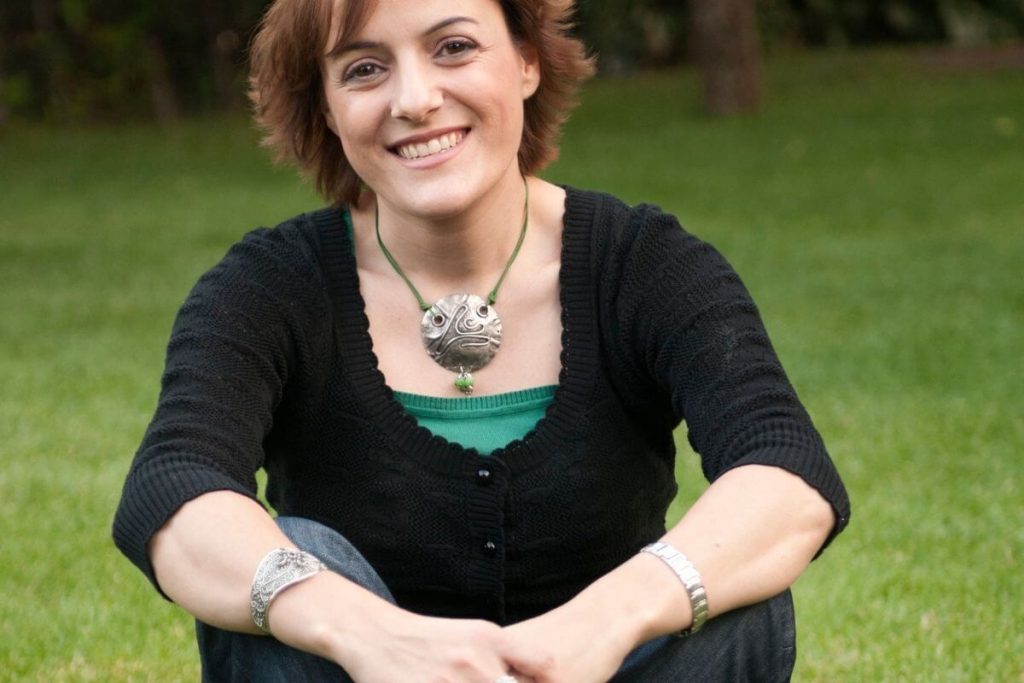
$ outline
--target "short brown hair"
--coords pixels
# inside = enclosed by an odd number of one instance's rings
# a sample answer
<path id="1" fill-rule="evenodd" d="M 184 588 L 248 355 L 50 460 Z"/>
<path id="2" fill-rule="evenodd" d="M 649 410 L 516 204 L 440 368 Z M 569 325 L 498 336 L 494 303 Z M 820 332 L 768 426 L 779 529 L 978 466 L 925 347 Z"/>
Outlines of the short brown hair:
<path id="1" fill-rule="evenodd" d="M 363 185 L 345 156 L 339 138 L 327 127 L 321 70 L 334 10 L 339 12 L 340 35 L 334 37 L 335 44 L 346 42 L 369 19 L 374 0 L 275 0 L 264 16 L 250 47 L 250 98 L 255 108 L 255 119 L 265 133 L 263 143 L 273 151 L 277 160 L 293 163 L 313 178 L 320 193 L 329 201 L 340 204 L 357 202 Z M 499 0 L 512 38 L 535 49 L 540 67 L 540 83 L 535 94 L 524 103 L 524 129 L 519 151 L 519 166 L 524 175 L 536 172 L 558 157 L 557 138 L 575 102 L 578 86 L 594 72 L 594 66 L 582 43 L 570 34 L 573 0 Z"/>

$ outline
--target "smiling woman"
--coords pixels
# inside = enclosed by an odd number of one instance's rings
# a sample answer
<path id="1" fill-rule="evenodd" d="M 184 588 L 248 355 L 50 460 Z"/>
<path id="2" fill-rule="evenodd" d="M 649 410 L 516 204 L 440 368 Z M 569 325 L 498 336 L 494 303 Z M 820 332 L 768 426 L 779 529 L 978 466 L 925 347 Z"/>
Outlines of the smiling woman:
<path id="1" fill-rule="evenodd" d="M 331 206 L 247 235 L 191 291 L 173 329 L 159 406 L 129 473 L 114 524 L 115 542 L 164 594 L 195 616 L 205 681 L 571 681 L 786 680 L 794 664 L 794 622 L 788 586 L 847 522 L 850 508 L 841 481 L 774 353 L 749 294 L 721 255 L 652 206 L 629 207 L 607 195 L 553 185 L 533 175 L 550 159 L 576 89 L 593 68 L 569 30 L 571 3 L 560 0 L 276 0 L 253 45 L 252 97 L 271 148 L 312 175 Z M 665 531 L 665 512 L 675 493 L 673 430 L 684 419 L 711 486 L 677 525 Z M 265 468 L 275 519 L 257 502 L 256 471 Z"/>
<path id="2" fill-rule="evenodd" d="M 515 43 L 505 24 L 500 6 L 495 2 L 467 3 L 422 2 L 388 13 L 390 2 L 382 2 L 360 29 L 357 42 L 340 43 L 328 52 L 324 77 L 327 123 L 340 141 L 346 158 L 361 180 L 374 189 L 386 226 L 396 221 L 464 213 L 492 188 L 523 192 L 517 153 L 522 139 L 524 102 L 536 92 L 540 78 L 535 52 Z M 442 139 L 458 141 L 442 151 Z M 466 14 L 449 14 L 463 9 Z"/>
<path id="3" fill-rule="evenodd" d="M 251 97 L 256 109 L 256 117 L 267 133 L 265 141 L 279 160 L 293 162 L 312 176 L 325 197 L 335 202 L 355 202 L 363 183 L 350 167 L 336 137 L 331 134 L 321 113 L 325 108 L 322 80 L 325 75 L 323 46 L 327 44 L 326 57 L 355 42 L 353 38 L 377 4 L 374 0 L 355 0 L 333 3 L 323 0 L 294 0 L 272 4 L 251 49 Z M 543 78 L 535 94 L 524 105 L 524 126 L 518 155 L 522 173 L 535 173 L 557 156 L 557 136 L 572 107 L 579 84 L 593 73 L 593 62 L 587 58 L 582 45 L 568 34 L 572 3 L 561 0 L 543 3 L 507 1 L 501 3 L 512 39 L 534 51 Z M 457 15 L 456 4 L 450 4 L 446 17 Z"/>

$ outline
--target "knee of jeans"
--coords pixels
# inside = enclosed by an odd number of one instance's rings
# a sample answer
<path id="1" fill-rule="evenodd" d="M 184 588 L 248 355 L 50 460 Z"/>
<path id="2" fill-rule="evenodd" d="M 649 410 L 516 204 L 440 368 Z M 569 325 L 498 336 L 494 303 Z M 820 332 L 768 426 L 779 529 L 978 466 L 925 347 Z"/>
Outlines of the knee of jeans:
<path id="1" fill-rule="evenodd" d="M 789 649 L 795 649 L 796 641 L 796 623 L 794 602 L 791 590 L 787 589 L 770 600 L 774 613 L 774 620 L 784 648 Z"/>
<path id="2" fill-rule="evenodd" d="M 781 614 L 780 621 L 782 625 L 782 642 L 780 667 L 789 669 L 790 675 L 795 665 L 797 644 L 796 635 L 796 625 L 795 608 L 791 591 L 787 590 L 778 597 Z"/>
<path id="3" fill-rule="evenodd" d="M 282 516 L 275 519 L 278 526 L 292 542 L 301 549 L 314 554 L 319 547 L 335 543 L 348 544 L 347 540 L 339 533 L 333 529 L 319 522 L 307 518 L 286 516 Z"/>
<path id="4" fill-rule="evenodd" d="M 795 645 L 796 628 L 794 604 L 791 591 L 788 589 L 765 601 L 745 609 L 748 615 L 752 617 L 750 627 L 766 635 L 770 634 L 775 641 L 777 646 L 784 649 L 792 649 Z"/>
<path id="5" fill-rule="evenodd" d="M 312 554 L 322 561 L 330 570 L 340 574 L 392 602 L 395 602 L 389 590 L 375 570 L 355 546 L 350 543 L 341 533 L 319 522 L 304 517 L 278 517 L 276 521 L 279 527 L 297 547 Z"/>
<path id="6" fill-rule="evenodd" d="M 772 662 L 768 670 L 773 672 L 770 676 L 764 673 L 758 676 L 764 680 L 790 681 L 796 658 L 796 623 L 792 592 L 788 589 L 772 598 L 747 609 L 748 614 L 752 617 L 748 625 L 748 641 L 752 651 L 759 651 L 759 655 L 764 663 Z"/>

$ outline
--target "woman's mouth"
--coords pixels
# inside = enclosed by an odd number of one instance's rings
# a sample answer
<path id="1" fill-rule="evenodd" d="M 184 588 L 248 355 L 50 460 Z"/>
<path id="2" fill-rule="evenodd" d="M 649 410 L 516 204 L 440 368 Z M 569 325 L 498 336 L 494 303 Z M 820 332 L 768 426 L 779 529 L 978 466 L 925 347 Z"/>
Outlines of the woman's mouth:
<path id="1" fill-rule="evenodd" d="M 423 141 L 397 145 L 391 149 L 396 154 L 407 160 L 416 160 L 444 152 L 458 145 L 466 137 L 466 131 L 454 131 Z"/>

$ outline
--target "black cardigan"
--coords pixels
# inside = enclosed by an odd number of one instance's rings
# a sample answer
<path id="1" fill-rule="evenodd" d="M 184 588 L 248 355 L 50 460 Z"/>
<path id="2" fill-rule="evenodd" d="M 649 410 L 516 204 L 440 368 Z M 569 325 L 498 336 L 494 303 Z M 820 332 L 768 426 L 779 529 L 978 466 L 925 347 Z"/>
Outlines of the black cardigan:
<path id="1" fill-rule="evenodd" d="M 145 549 L 150 538 L 183 503 L 205 492 L 228 489 L 255 498 L 257 469 L 268 472 L 267 499 L 279 514 L 309 517 L 339 530 L 369 559 L 403 607 L 436 615 L 477 617 L 508 624 L 558 606 L 664 532 L 665 512 L 675 493 L 673 428 L 683 420 L 710 482 L 737 465 L 777 465 L 802 477 L 832 504 L 838 521 L 829 540 L 847 524 L 850 503 L 833 464 L 774 353 L 756 309 L 735 272 L 714 249 L 682 230 L 674 218 L 650 206 L 630 208 L 610 196 L 569 189 L 566 203 L 560 288 L 563 328 L 560 382 L 552 405 L 533 431 L 487 457 L 431 434 L 401 409 L 376 367 L 350 240 L 337 210 L 325 209 L 250 233 L 198 282 L 180 311 L 171 336 L 159 405 L 129 472 L 113 529 L 116 545 L 156 583 Z"/>

